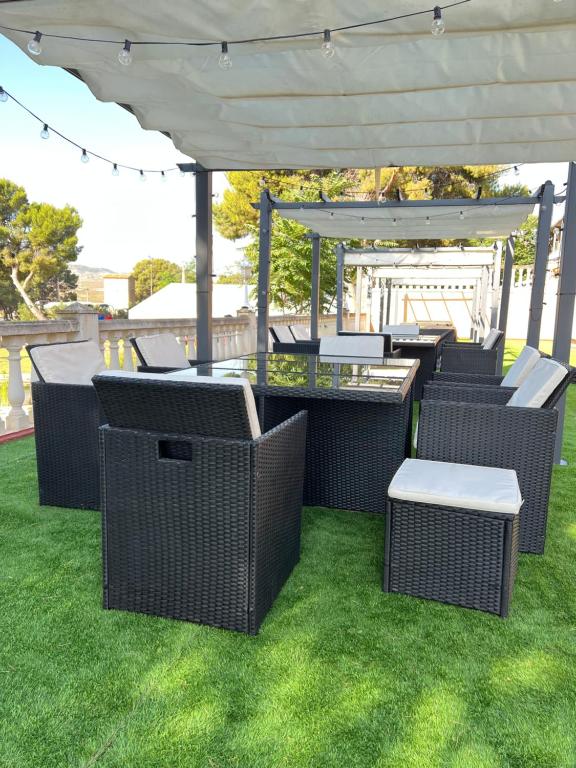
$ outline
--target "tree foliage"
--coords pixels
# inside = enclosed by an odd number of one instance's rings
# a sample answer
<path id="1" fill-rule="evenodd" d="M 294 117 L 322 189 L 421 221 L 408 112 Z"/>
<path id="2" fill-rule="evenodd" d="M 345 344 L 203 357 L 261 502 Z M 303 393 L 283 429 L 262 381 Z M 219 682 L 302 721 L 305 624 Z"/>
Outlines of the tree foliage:
<path id="1" fill-rule="evenodd" d="M 45 315 L 33 299 L 42 299 L 44 286 L 59 275 L 65 276 L 69 263 L 75 261 L 80 251 L 77 233 L 83 222 L 78 213 L 71 205 L 59 208 L 46 203 L 29 202 L 25 190 L 7 179 L 0 179 L 0 280 L 3 284 L 0 290 L 0 300 L 7 314 L 12 314 L 15 298 L 23 302 L 36 319 L 45 319 Z"/>
<path id="2" fill-rule="evenodd" d="M 236 171 L 226 174 L 231 187 L 225 191 L 222 202 L 214 207 L 215 226 L 224 237 L 231 239 L 249 236 L 251 240 L 245 252 L 253 266 L 253 281 L 258 277 L 258 212 L 251 204 L 259 200 L 263 185 L 276 197 L 289 201 L 310 201 L 319 199 L 320 191 L 333 200 L 353 198 L 367 200 L 462 198 L 474 198 L 481 186 L 483 196 L 504 196 L 525 194 L 529 191 L 519 184 L 500 188 L 498 180 L 503 167 L 494 165 L 487 166 L 386 168 L 375 170 L 294 171 L 290 172 L 267 171 L 264 179 L 261 173 Z M 310 302 L 311 244 L 305 237 L 306 228 L 297 223 L 280 217 L 274 212 L 270 267 L 270 300 L 285 310 L 301 312 L 307 310 Z M 323 238 L 321 249 L 321 306 L 325 310 L 331 306 L 336 290 L 335 242 Z M 377 246 L 410 246 L 408 241 L 376 242 Z M 419 245 L 449 245 L 450 241 L 426 241 Z M 363 246 L 363 241 L 350 241 L 351 246 Z"/>
<path id="3" fill-rule="evenodd" d="M 139 260 L 131 271 L 135 281 L 135 298 L 137 303 L 142 301 L 170 283 L 181 282 L 182 276 L 182 267 L 169 260 L 157 258 Z M 187 282 L 195 282 L 195 265 L 192 263 L 185 266 L 185 277 Z"/>
<path id="4" fill-rule="evenodd" d="M 533 264 L 535 260 L 536 241 L 536 237 L 538 221 L 538 217 L 534 215 L 530 215 L 525 221 L 515 238 L 514 255 L 514 264 L 525 265 Z"/>

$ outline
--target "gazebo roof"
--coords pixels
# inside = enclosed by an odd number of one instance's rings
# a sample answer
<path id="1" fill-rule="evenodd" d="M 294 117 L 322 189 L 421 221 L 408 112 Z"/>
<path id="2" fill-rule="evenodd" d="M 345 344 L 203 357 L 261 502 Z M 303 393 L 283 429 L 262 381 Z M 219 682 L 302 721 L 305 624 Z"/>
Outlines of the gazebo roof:
<path id="1" fill-rule="evenodd" d="M 422 0 L 404 0 L 399 7 L 372 0 L 354 4 L 346 0 L 294 0 L 288 4 L 269 0 L 164 0 L 158 3 L 126 0 L 21 0 L 0 3 L 0 30 L 24 50 L 36 30 L 43 34 L 40 63 L 67 68 L 81 78 L 99 100 L 117 102 L 129 108 L 144 128 L 167 132 L 177 147 L 207 169 L 334 168 L 567 161 L 576 156 L 576 3 L 547 0 L 487 0 L 447 3 L 442 10 L 447 32 L 437 37 L 431 36 L 432 9 Z M 361 25 L 389 16 L 424 13 L 331 33 L 335 54 L 329 59 L 321 53 L 322 29 Z M 132 42 L 132 65 L 123 67 L 116 58 L 126 38 Z M 228 41 L 232 67 L 224 72 L 218 65 L 222 41 Z M 238 43 L 243 38 L 287 36 L 274 41 Z M 57 38 L 49 35 L 99 39 L 104 43 Z M 294 34 L 313 32 L 313 36 L 294 38 Z"/>
<path id="2" fill-rule="evenodd" d="M 314 203 L 285 203 L 275 200 L 274 207 L 284 218 L 296 220 L 321 236 L 339 239 L 386 240 L 417 240 L 478 239 L 507 237 L 510 233 L 518 229 L 533 210 L 539 198 L 493 198 L 482 200 L 462 199 L 388 202 L 383 204 L 354 202 Z"/>

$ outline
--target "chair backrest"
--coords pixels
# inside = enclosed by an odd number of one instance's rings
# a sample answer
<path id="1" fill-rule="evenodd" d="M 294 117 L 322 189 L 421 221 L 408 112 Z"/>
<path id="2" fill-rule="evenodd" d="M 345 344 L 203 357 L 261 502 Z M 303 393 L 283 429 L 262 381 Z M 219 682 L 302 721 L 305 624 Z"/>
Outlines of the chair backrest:
<path id="1" fill-rule="evenodd" d="M 190 363 L 186 356 L 184 348 L 178 341 L 175 335 L 171 333 L 162 333 L 153 335 L 136 337 L 130 339 L 132 345 L 142 365 L 146 366 L 157 367 L 190 368 Z"/>
<path id="2" fill-rule="evenodd" d="M 538 408 L 545 406 L 551 407 L 555 404 L 571 377 L 569 369 L 555 360 L 541 358 L 532 369 L 524 381 L 512 395 L 507 405 L 519 407 Z"/>
<path id="3" fill-rule="evenodd" d="M 104 357 L 97 343 L 91 340 L 75 342 L 67 342 L 27 346 L 26 348 L 37 376 L 40 382 L 81 385 L 90 385 L 94 375 L 106 369 Z"/>
<path id="4" fill-rule="evenodd" d="M 409 336 L 411 337 L 420 335 L 420 327 L 418 324 L 408 323 L 402 323 L 404 324 L 388 325 L 383 326 L 382 332 L 394 336 Z"/>
<path id="5" fill-rule="evenodd" d="M 209 437 L 252 440 L 258 438 L 261 433 L 253 392 L 247 379 L 235 377 L 186 376 L 185 370 L 162 375 L 119 371 L 107 371 L 94 377 L 93 382 L 109 426 L 179 435 L 199 435 Z"/>
<path id="6" fill-rule="evenodd" d="M 275 325 L 270 328 L 277 341 L 284 343 L 294 343 L 295 339 L 291 332 L 289 326 Z"/>
<path id="7" fill-rule="evenodd" d="M 384 337 L 381 335 L 367 336 L 325 336 L 320 338 L 320 347 L 319 351 L 320 355 L 331 356 L 366 357 L 383 358 L 384 354 Z"/>
<path id="8" fill-rule="evenodd" d="M 516 359 L 501 382 L 501 386 L 518 388 L 524 381 L 537 363 L 541 358 L 540 352 L 536 349 L 529 346 L 525 346 Z"/>
<path id="9" fill-rule="evenodd" d="M 311 340 L 311 336 L 309 331 L 306 326 L 298 325 L 292 325 L 288 327 L 296 341 L 306 341 Z"/>
<path id="10" fill-rule="evenodd" d="M 487 335 L 484 340 L 482 345 L 482 349 L 487 350 L 491 350 L 495 348 L 500 340 L 503 336 L 503 332 L 497 329 L 492 328 Z"/>

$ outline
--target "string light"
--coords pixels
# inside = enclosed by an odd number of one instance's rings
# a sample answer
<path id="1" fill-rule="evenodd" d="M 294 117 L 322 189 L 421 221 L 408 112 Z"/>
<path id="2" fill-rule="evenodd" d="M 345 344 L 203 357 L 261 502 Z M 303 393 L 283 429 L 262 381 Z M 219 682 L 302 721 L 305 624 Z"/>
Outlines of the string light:
<path id="1" fill-rule="evenodd" d="M 44 124 L 42 129 L 40 133 L 40 137 L 45 140 L 49 139 L 49 128 L 47 124 Z"/>
<path id="2" fill-rule="evenodd" d="M 426 225 L 430 225 L 431 223 L 430 217 L 428 215 L 426 218 Z"/>
<path id="3" fill-rule="evenodd" d="M 89 162 L 89 156 L 87 153 L 86 149 L 82 149 L 81 158 L 80 157 L 81 162 L 85 164 Z"/>
<path id="4" fill-rule="evenodd" d="M 41 38 L 55 39 L 98 44 L 120 45 L 125 47 L 120 51 L 119 57 L 125 50 L 129 55 L 131 46 L 165 46 L 169 47 L 182 46 L 199 48 L 204 47 L 222 46 L 222 52 L 219 62 L 227 51 L 228 44 L 235 45 L 246 45 L 269 42 L 316 38 L 323 35 L 323 46 L 331 41 L 326 39 L 326 31 L 330 37 L 335 32 L 351 31 L 430 14 L 431 8 L 421 10 L 405 13 L 390 17 L 371 20 L 324 30 L 323 29 L 233 40 L 224 43 L 217 41 L 206 41 L 202 42 L 186 40 L 175 41 L 159 40 L 135 41 L 126 41 L 103 38 L 90 38 L 78 36 L 36 32 L 29 29 L 15 28 L 0 24 L 0 29 L 17 33 L 34 35 L 28 44 L 28 51 L 37 57 L 42 51 Z M 472 0 L 455 0 L 442 6 L 435 6 L 432 10 L 434 14 L 433 34 L 438 35 L 442 34 L 445 28 L 442 16 L 442 11 L 472 2 Z M 333 56 L 334 49 L 332 44 L 330 53 L 324 55 Z M 122 64 L 129 64 L 131 61 L 119 59 Z M 220 65 L 225 69 L 230 69 L 230 64 Z M 126 42 L 131 43 L 127 49 Z"/>
<path id="5" fill-rule="evenodd" d="M 228 42 L 221 42 L 221 53 L 219 57 L 218 63 L 219 67 L 223 70 L 228 70 L 232 67 L 232 63 L 231 58 L 228 51 Z"/>
<path id="6" fill-rule="evenodd" d="M 117 163 L 114 163 L 113 165 L 112 172 L 112 176 L 116 176 L 115 177 L 119 176 L 119 171 Z"/>
<path id="7" fill-rule="evenodd" d="M 397 226 L 397 219 L 395 218 L 393 218 L 392 222 L 392 226 Z"/>
<path id="8" fill-rule="evenodd" d="M 162 182 L 166 182 L 166 175 L 164 171 L 162 170 L 160 173 L 160 177 Z"/>
<path id="9" fill-rule="evenodd" d="M 461 221 L 465 219 L 465 216 L 463 211 L 460 211 L 459 214 L 459 220 L 461 220 Z"/>
<path id="10" fill-rule="evenodd" d="M 444 21 L 442 17 L 442 10 L 440 6 L 435 6 L 433 10 L 433 21 L 431 27 L 431 32 L 433 36 L 439 36 L 445 33 L 445 25 Z"/>
<path id="11" fill-rule="evenodd" d="M 8 95 L 6 91 L 1 87 L 0 88 L 0 102 L 4 103 L 8 101 Z"/>
<path id="12" fill-rule="evenodd" d="M 323 56 L 327 59 L 332 58 L 335 52 L 334 46 L 331 40 L 331 33 L 329 29 L 325 29 L 323 33 L 323 42 L 321 48 Z"/>
<path id="13" fill-rule="evenodd" d="M 145 174 L 143 170 L 141 169 L 139 172 L 141 182 L 146 182 L 147 179 Z"/>
<path id="14" fill-rule="evenodd" d="M 125 66 L 129 66 L 132 62 L 131 45 L 133 44 L 127 39 L 126 39 L 123 47 L 118 54 L 118 59 L 119 63 Z"/>
<path id="15" fill-rule="evenodd" d="M 33 55 L 36 56 L 40 55 L 42 52 L 42 48 L 41 43 L 42 35 L 39 31 L 35 31 L 33 38 L 29 42 L 27 46 L 28 51 Z"/>
<path id="16" fill-rule="evenodd" d="M 514 174 L 517 178 L 520 174 L 519 169 L 517 165 L 515 165 L 513 169 L 514 173 Z"/>

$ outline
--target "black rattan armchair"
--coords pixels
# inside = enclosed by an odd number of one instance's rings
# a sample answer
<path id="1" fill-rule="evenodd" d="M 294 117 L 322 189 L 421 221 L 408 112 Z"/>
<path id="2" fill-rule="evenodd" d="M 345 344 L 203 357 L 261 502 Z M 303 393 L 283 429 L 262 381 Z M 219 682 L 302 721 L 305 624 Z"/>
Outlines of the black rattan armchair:
<path id="1" fill-rule="evenodd" d="M 306 413 L 302 411 L 260 436 L 255 428 L 244 386 L 224 386 L 222 380 L 217 383 L 125 379 L 100 376 L 93 380 L 108 422 L 101 430 L 103 517 L 104 607 L 146 613 L 255 634 L 299 558 L 306 426 Z"/>
<path id="2" fill-rule="evenodd" d="M 499 373 L 498 366 L 499 350 L 504 341 L 504 334 L 500 331 L 492 330 L 494 341 L 489 348 L 485 348 L 483 344 L 479 344 L 468 342 L 447 342 L 442 345 L 440 368 L 441 372 L 488 374 L 493 375 Z"/>

